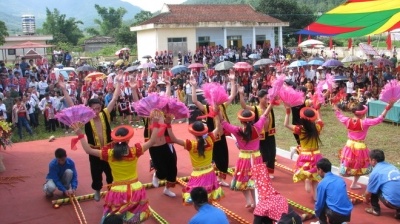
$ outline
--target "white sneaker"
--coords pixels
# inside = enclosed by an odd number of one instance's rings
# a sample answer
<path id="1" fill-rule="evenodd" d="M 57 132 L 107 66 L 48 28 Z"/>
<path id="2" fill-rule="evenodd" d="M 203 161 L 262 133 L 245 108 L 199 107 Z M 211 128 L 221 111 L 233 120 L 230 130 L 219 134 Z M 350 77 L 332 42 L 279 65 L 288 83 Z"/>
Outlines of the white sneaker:
<path id="1" fill-rule="evenodd" d="M 290 147 L 290 159 L 293 159 L 293 157 L 296 152 L 297 147 Z"/>
<path id="2" fill-rule="evenodd" d="M 309 223 L 311 224 L 320 224 L 320 222 L 318 221 L 314 222 Z"/>
<path id="3" fill-rule="evenodd" d="M 274 175 L 270 174 L 269 173 L 269 178 L 272 179 L 274 179 Z"/>
<path id="4" fill-rule="evenodd" d="M 168 189 L 168 188 L 165 187 L 163 193 L 168 196 L 171 197 L 176 197 L 176 194 Z"/>
<path id="5" fill-rule="evenodd" d="M 159 179 L 157 177 L 155 172 L 154 172 L 152 180 L 152 185 L 155 187 L 159 187 Z"/>
<path id="6" fill-rule="evenodd" d="M 100 191 L 95 191 L 94 196 L 94 200 L 96 201 L 100 201 L 100 197 L 101 197 Z"/>

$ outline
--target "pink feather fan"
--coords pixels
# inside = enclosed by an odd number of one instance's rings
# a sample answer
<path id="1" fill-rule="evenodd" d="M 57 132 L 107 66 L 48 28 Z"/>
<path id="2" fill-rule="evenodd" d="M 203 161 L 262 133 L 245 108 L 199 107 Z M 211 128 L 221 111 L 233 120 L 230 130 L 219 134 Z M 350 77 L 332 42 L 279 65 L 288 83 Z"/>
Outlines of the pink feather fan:
<path id="1" fill-rule="evenodd" d="M 135 111 L 138 115 L 138 116 L 145 117 L 149 117 L 151 113 L 154 109 L 157 109 L 163 111 L 168 102 L 168 98 L 165 96 L 161 96 L 156 93 L 150 93 L 147 97 L 143 98 L 137 102 L 134 103 L 134 107 Z"/>
<path id="2" fill-rule="evenodd" d="M 225 89 L 222 85 L 215 83 L 207 83 L 202 86 L 202 88 L 204 92 L 204 97 L 209 105 L 217 105 L 225 103 L 227 101 L 228 101 L 229 96 L 227 94 Z"/>
<path id="3" fill-rule="evenodd" d="M 379 97 L 380 100 L 387 103 L 395 102 L 399 100 L 400 98 L 400 82 L 396 80 L 390 80 L 383 88 Z"/>
<path id="4" fill-rule="evenodd" d="M 303 92 L 296 90 L 289 86 L 283 86 L 280 91 L 279 94 L 280 99 L 287 105 L 291 107 L 293 107 L 301 105 L 304 103 L 305 97 Z"/>
<path id="5" fill-rule="evenodd" d="M 269 100 L 273 100 L 276 96 L 278 96 L 281 89 L 285 81 L 286 77 L 283 73 L 282 75 L 279 75 L 272 83 L 272 89 L 271 87 L 268 91 L 268 98 Z"/>
<path id="6" fill-rule="evenodd" d="M 323 91 L 324 91 L 324 85 L 326 84 L 325 81 L 320 81 L 317 86 L 313 96 L 313 102 L 314 106 L 318 106 L 315 104 L 320 103 L 318 104 L 323 104 L 325 103 L 325 99 Z"/>
<path id="7" fill-rule="evenodd" d="M 96 116 L 95 112 L 89 107 L 87 107 L 82 104 L 81 104 L 64 109 L 55 115 L 55 118 L 59 121 L 68 126 L 70 126 L 73 124 L 79 123 L 83 125 L 90 121 L 90 120 Z"/>
<path id="8" fill-rule="evenodd" d="M 333 76 L 330 74 L 326 74 L 326 77 L 325 82 L 327 86 L 329 91 L 332 92 L 332 90 L 336 85 L 335 81 L 334 80 L 334 76 Z"/>
<path id="9" fill-rule="evenodd" d="M 173 115 L 175 119 L 189 118 L 189 110 L 184 103 L 183 103 L 179 101 L 176 98 L 172 98 L 170 97 L 168 102 L 166 106 L 164 111 L 166 114 L 168 113 Z"/>

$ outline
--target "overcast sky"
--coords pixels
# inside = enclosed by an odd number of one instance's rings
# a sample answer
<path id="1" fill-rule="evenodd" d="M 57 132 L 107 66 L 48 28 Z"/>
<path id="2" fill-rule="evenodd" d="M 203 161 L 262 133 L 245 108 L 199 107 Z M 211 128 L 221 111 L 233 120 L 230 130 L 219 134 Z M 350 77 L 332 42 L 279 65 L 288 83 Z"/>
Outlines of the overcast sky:
<path id="1" fill-rule="evenodd" d="M 132 4 L 141 8 L 146 11 L 155 12 L 161 9 L 164 3 L 169 4 L 179 4 L 184 2 L 187 0 L 121 0 L 127 2 L 128 2 Z"/>

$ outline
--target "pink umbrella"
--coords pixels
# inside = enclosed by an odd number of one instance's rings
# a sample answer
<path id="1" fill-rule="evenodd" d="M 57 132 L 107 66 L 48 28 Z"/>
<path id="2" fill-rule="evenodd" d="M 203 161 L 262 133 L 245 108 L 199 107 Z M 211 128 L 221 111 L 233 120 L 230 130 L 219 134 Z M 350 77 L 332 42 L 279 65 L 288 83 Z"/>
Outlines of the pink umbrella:
<path id="1" fill-rule="evenodd" d="M 204 67 L 204 65 L 199 63 L 193 63 L 189 65 L 188 68 L 193 69 L 205 68 Z"/>
<path id="2" fill-rule="evenodd" d="M 251 71 L 253 68 L 253 66 L 246 62 L 237 62 L 233 67 L 235 70 L 240 71 Z"/>

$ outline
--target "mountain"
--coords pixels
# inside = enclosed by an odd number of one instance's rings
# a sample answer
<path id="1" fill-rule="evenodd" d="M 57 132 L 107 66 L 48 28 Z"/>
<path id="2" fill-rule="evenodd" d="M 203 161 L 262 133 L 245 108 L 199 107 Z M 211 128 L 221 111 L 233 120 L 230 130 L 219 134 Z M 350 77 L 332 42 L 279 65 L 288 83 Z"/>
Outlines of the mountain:
<path id="1" fill-rule="evenodd" d="M 66 0 L 62 1 L 46 0 L 14 0 L 8 1 L 0 0 L 0 20 L 5 22 L 10 35 L 21 33 L 22 29 L 21 20 L 21 15 L 34 15 L 36 20 L 36 27 L 40 28 L 45 20 L 46 18 L 46 6 L 51 12 L 57 7 L 61 14 L 65 14 L 67 18 L 72 17 L 82 21 L 84 23 L 81 28 L 91 27 L 95 25 L 93 20 L 99 17 L 94 5 L 97 4 L 103 7 L 112 7 L 117 8 L 121 7 L 125 8 L 127 12 L 124 17 L 124 20 L 128 20 L 133 19 L 135 14 L 141 11 L 140 8 L 129 3 L 119 0 Z"/>

